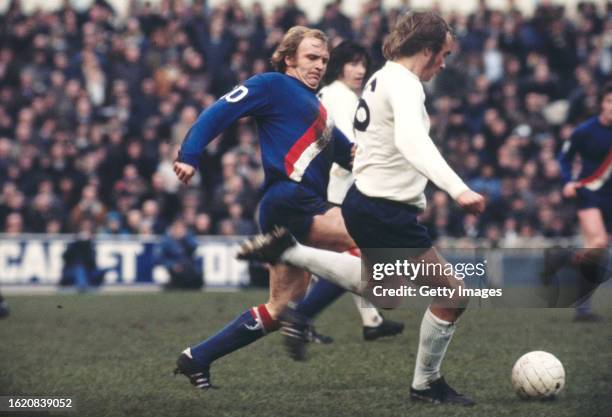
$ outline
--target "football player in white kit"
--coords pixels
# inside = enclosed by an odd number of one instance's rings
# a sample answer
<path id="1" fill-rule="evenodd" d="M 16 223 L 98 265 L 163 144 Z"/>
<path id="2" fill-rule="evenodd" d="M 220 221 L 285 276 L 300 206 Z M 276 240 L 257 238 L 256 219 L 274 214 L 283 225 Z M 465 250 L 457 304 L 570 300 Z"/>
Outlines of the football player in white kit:
<path id="1" fill-rule="evenodd" d="M 371 249 L 392 248 L 410 248 L 410 261 L 442 265 L 446 263 L 433 247 L 427 229 L 418 222 L 417 215 L 424 209 L 426 202 L 424 191 L 429 179 L 445 191 L 465 210 L 471 213 L 481 213 L 485 206 L 484 198 L 470 189 L 448 165 L 429 136 L 429 120 L 424 103 L 425 93 L 421 83 L 430 80 L 445 67 L 445 58 L 453 49 L 454 38 L 448 24 L 434 12 L 408 12 L 399 18 L 396 26 L 384 42 L 383 53 L 387 61 L 384 67 L 373 75 L 366 84 L 355 118 L 357 151 L 353 167 L 355 181 L 342 204 L 342 212 L 349 233 L 361 249 L 367 265 Z M 441 295 L 434 297 L 422 320 L 414 374 L 409 394 L 413 400 L 441 404 L 474 405 L 473 400 L 457 392 L 446 383 L 440 372 L 441 364 L 456 327 L 456 322 L 466 307 L 468 299 L 440 291 Z M 357 294 L 371 296 L 371 282 L 364 288 L 361 282 L 361 262 L 349 256 L 303 246 L 297 243 L 285 229 L 278 229 L 267 235 L 258 236 L 244 243 L 237 255 L 241 258 L 281 262 L 305 268 Z M 416 276 L 412 283 L 440 289 L 456 290 L 464 284 L 450 274 Z M 384 279 L 375 284 L 385 285 Z"/>
<path id="2" fill-rule="evenodd" d="M 354 142 L 353 121 L 360 94 L 370 68 L 370 59 L 366 49 L 353 41 L 343 41 L 331 51 L 327 69 L 322 82 L 324 86 L 317 94 L 334 123 L 348 139 Z M 404 324 L 384 318 L 372 303 L 353 293 L 354 300 L 362 319 L 364 340 L 369 341 L 398 334 L 404 330 Z M 311 287 L 305 298 L 295 307 L 294 312 L 310 322 L 318 314 L 338 299 L 347 290 L 326 280 L 318 279 Z M 354 181 L 351 172 L 334 163 L 331 168 L 327 193 L 329 202 L 339 206 Z M 309 325 L 307 334 L 302 336 L 303 340 L 291 340 L 287 347 L 296 351 L 289 354 L 296 359 L 301 359 L 297 351 L 303 351 L 302 347 L 296 345 L 306 340 L 317 343 L 331 343 L 334 339 L 316 332 L 314 326 Z M 282 332 L 287 337 L 300 336 L 293 331 Z M 349 253 L 359 256 L 357 248 Z"/>

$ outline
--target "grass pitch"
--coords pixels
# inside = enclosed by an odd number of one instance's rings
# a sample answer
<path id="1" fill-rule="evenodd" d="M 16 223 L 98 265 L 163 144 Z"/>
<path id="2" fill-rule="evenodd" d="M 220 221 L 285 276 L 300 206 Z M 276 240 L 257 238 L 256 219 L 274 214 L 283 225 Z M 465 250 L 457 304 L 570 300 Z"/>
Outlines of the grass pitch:
<path id="1" fill-rule="evenodd" d="M 388 316 L 406 323 L 404 335 L 375 342 L 364 342 L 361 337 L 361 323 L 352 300 L 346 296 L 322 314 L 316 325 L 320 332 L 334 336 L 335 342 L 329 346 L 310 345 L 308 362 L 296 363 L 286 357 L 279 334 L 269 336 L 215 363 L 212 368 L 213 383 L 222 389 L 201 392 L 191 387 L 186 378 L 171 375 L 175 360 L 181 350 L 214 332 L 244 309 L 262 302 L 268 296 L 263 290 L 232 293 L 157 293 L 153 294 L 17 296 L 7 297 L 13 314 L 0 322 L 0 395 L 36 395 L 72 397 L 78 409 L 70 413 L 54 412 L 50 415 L 85 416 L 298 416 L 385 416 L 469 416 L 556 417 L 571 416 L 610 417 L 612 412 L 612 310 L 605 301 L 611 293 L 608 289 L 597 294 L 596 307 L 606 318 L 602 323 L 573 324 L 571 310 L 470 310 L 464 316 L 451 344 L 443 369 L 445 376 L 452 386 L 474 398 L 479 405 L 469 409 L 412 404 L 407 394 L 414 364 L 421 312 L 405 309 L 389 312 Z M 566 371 L 566 386 L 556 400 L 547 402 L 527 402 L 519 400 L 512 391 L 510 373 L 514 360 L 530 350 L 547 350 L 561 359 Z"/>

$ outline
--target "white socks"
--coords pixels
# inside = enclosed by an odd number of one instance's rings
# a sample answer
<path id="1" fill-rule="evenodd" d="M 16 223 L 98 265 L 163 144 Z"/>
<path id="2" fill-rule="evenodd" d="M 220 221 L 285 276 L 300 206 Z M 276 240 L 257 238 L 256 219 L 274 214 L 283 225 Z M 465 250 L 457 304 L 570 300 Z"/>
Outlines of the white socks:
<path id="1" fill-rule="evenodd" d="M 358 309 L 362 319 L 363 326 L 374 327 L 378 327 L 382 323 L 383 319 L 377 309 L 372 303 L 365 299 L 355 294 L 352 294 L 355 303 Z"/>
<path id="2" fill-rule="evenodd" d="M 356 294 L 361 294 L 362 290 L 361 275 L 361 260 L 357 257 L 350 255 L 305 246 L 297 244 L 284 252 L 281 258 L 282 261 L 291 265 L 307 270 L 315 275 L 322 277 L 339 286 L 347 290 Z"/>
<path id="3" fill-rule="evenodd" d="M 281 257 L 283 261 L 290 264 L 307 270 L 317 276 L 322 277 L 343 288 L 353 292 L 354 301 L 362 318 L 363 326 L 376 327 L 382 323 L 383 318 L 372 303 L 358 295 L 361 291 L 361 262 L 359 257 L 346 252 L 342 254 L 335 252 L 323 250 L 297 244 L 297 245 L 287 250 Z"/>
<path id="4" fill-rule="evenodd" d="M 412 386 L 414 389 L 421 390 L 429 388 L 429 383 L 440 378 L 440 366 L 452 337 L 456 327 L 455 323 L 450 323 L 435 316 L 428 308 L 423 317 L 420 329 L 419 343 Z"/>

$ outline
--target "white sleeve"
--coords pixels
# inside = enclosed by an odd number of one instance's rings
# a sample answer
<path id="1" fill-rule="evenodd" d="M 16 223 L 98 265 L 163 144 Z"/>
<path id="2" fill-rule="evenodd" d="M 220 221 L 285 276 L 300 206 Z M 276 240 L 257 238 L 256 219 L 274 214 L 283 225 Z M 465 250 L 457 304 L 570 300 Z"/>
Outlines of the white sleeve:
<path id="1" fill-rule="evenodd" d="M 429 136 L 424 123 L 423 114 L 424 93 L 421 85 L 407 80 L 401 80 L 401 84 L 389 89 L 390 99 L 393 110 L 394 124 L 394 137 L 396 146 L 407 161 L 411 164 L 422 174 L 455 199 L 463 192 L 470 189 L 446 162 Z"/>

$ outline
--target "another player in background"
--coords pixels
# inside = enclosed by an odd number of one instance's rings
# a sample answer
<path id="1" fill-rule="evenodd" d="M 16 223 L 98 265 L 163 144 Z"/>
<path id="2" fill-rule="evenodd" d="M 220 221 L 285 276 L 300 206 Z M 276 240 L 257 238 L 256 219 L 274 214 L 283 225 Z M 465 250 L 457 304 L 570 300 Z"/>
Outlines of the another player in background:
<path id="1" fill-rule="evenodd" d="M 194 174 L 206 145 L 233 122 L 244 116 L 252 116 L 257 124 L 265 175 L 264 192 L 259 211 L 260 228 L 267 232 L 277 225 L 285 226 L 301 241 L 316 247 L 343 252 L 355 247 L 344 225 L 340 209 L 327 203 L 327 185 L 332 161 L 350 170 L 353 156 L 353 144 L 335 127 L 316 96 L 315 92 L 325 72 L 329 58 L 328 39 L 322 31 L 299 26 L 289 30 L 272 56 L 272 63 L 277 71 L 254 76 L 224 96 L 203 112 L 187 134 L 174 167 L 175 174 L 186 185 Z M 253 342 L 278 328 L 280 315 L 290 301 L 296 301 L 303 297 L 310 280 L 310 273 L 297 268 L 281 264 L 270 267 L 270 297 L 267 303 L 247 309 L 216 334 L 202 342 L 187 349 L 178 357 L 176 373 L 185 374 L 194 386 L 204 389 L 210 387 L 210 366 L 213 361 Z"/>
<path id="2" fill-rule="evenodd" d="M 425 93 L 421 82 L 430 81 L 445 65 L 445 58 L 452 50 L 454 39 L 449 25 L 435 12 L 410 12 L 399 18 L 396 26 L 384 42 L 383 52 L 387 61 L 384 67 L 373 75 L 366 85 L 355 118 L 357 151 L 353 171 L 355 181 L 342 204 L 342 212 L 349 232 L 361 249 L 366 266 L 376 261 L 370 257 L 374 248 L 405 248 L 411 262 L 444 265 L 445 261 L 433 247 L 427 229 L 418 223 L 417 216 L 427 204 L 424 192 L 428 179 L 450 194 L 461 207 L 470 213 L 481 213 L 485 206 L 484 198 L 471 190 L 448 165 L 429 136 L 429 120 L 425 106 Z M 465 309 L 468 299 L 458 296 L 436 296 L 423 316 L 413 381 L 410 390 L 412 400 L 473 406 L 474 401 L 452 389 L 440 374 L 441 363 L 456 327 L 456 322 Z M 305 268 L 361 295 L 371 295 L 361 284 L 361 262 L 349 256 L 298 245 L 285 230 L 279 229 L 265 236 L 259 236 L 244 243 L 239 253 L 241 258 L 284 262 Z M 450 274 L 417 276 L 413 283 L 434 288 L 458 289 L 463 283 Z M 385 286 L 388 281 L 384 280 L 375 284 Z"/>
<path id="3" fill-rule="evenodd" d="M 324 87 L 320 90 L 318 95 L 320 99 L 334 123 L 346 136 L 350 140 L 354 143 L 353 122 L 362 88 L 370 67 L 370 58 L 365 48 L 353 41 L 343 41 L 331 51 L 327 70 L 322 83 Z M 363 325 L 363 336 L 365 340 L 375 340 L 382 337 L 395 335 L 402 332 L 404 324 L 383 318 L 375 306 L 363 298 L 353 294 L 354 300 L 361 316 Z M 310 320 L 345 293 L 345 289 L 323 279 L 318 279 L 311 287 L 306 296 L 297 306 L 295 311 Z M 339 206 L 342 202 L 348 190 L 354 182 L 352 173 L 334 162 L 331 169 L 327 193 L 329 201 Z M 307 336 L 307 340 L 322 343 L 329 343 L 334 339 L 318 334 L 312 325 Z"/>
<path id="4" fill-rule="evenodd" d="M 578 253 L 577 263 L 586 279 L 581 281 L 582 300 L 576 308 L 575 321 L 597 321 L 602 318 L 590 309 L 591 294 L 600 282 L 608 278 L 609 270 L 607 270 L 609 237 L 612 231 L 612 81 L 604 85 L 601 95 L 599 115 L 591 118 L 577 127 L 570 138 L 564 145 L 559 158 L 564 185 L 562 193 L 565 198 L 577 198 L 579 223 L 585 246 L 585 250 Z M 578 155 L 581 160 L 581 169 L 576 177 L 572 177 L 572 167 L 574 159 Z"/>

